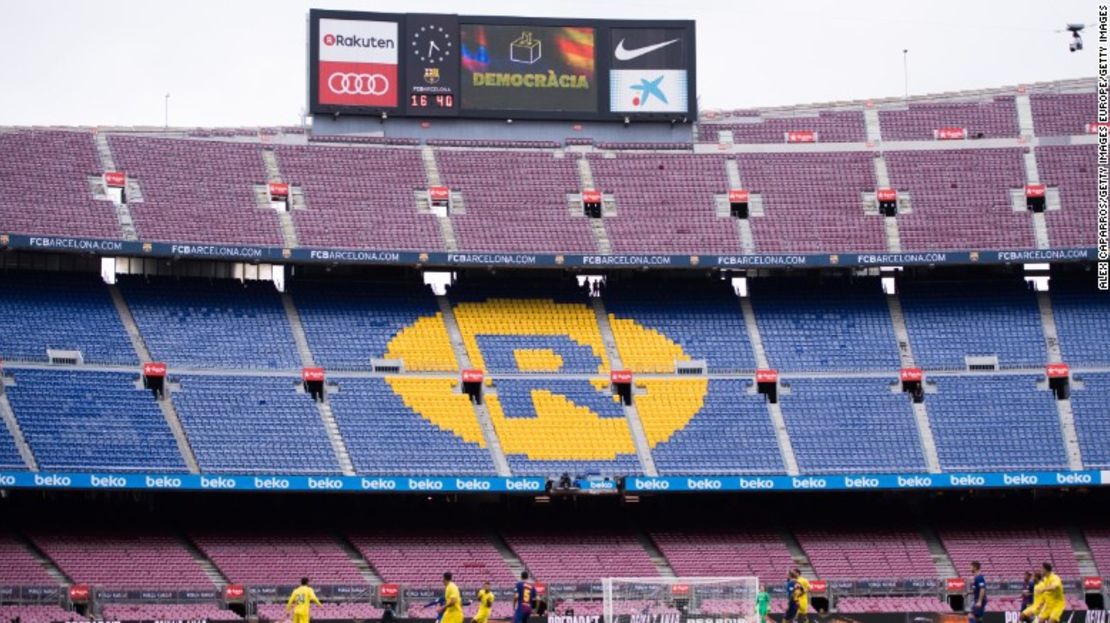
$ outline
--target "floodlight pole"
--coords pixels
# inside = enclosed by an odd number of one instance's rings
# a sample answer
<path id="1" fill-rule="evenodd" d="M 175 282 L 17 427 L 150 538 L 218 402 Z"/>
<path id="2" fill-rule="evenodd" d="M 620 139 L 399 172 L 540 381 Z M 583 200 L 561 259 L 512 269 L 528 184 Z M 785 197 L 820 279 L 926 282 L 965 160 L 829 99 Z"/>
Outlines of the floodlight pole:
<path id="1" fill-rule="evenodd" d="M 168 129 L 168 104 L 170 96 L 170 93 L 167 92 L 164 97 L 164 129 Z"/>
<path id="2" fill-rule="evenodd" d="M 908 49 L 903 49 L 903 58 L 904 80 L 904 99 L 908 99 Z"/>

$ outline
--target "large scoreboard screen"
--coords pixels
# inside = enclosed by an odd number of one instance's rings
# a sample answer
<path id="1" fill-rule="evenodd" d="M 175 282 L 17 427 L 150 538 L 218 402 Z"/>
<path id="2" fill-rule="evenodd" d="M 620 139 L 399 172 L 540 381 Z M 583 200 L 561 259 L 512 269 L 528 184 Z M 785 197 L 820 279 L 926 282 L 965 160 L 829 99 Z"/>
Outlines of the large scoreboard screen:
<path id="1" fill-rule="evenodd" d="M 309 17 L 309 110 L 314 114 L 341 114 L 428 117 L 436 116 L 589 120 L 626 118 L 671 120 L 695 117 L 695 30 L 693 21 L 597 20 L 350 12 L 313 9 Z"/>

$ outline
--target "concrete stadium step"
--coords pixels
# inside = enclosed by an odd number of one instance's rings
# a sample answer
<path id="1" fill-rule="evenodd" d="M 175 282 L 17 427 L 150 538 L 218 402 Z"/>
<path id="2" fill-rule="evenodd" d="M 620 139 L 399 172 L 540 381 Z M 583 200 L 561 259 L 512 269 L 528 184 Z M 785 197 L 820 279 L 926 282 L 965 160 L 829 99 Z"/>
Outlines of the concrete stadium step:
<path id="1" fill-rule="evenodd" d="M 635 405 L 623 405 L 624 412 L 643 472 L 649 476 L 657 476 L 658 474 L 644 428 Z M 614 370 L 623 369 L 623 365 L 604 303 L 601 297 L 592 297 L 591 302 L 595 317 L 610 363 L 610 368 Z"/>
<path id="2" fill-rule="evenodd" d="M 937 570 L 938 578 L 943 579 L 956 577 L 960 577 L 960 573 L 957 570 L 941 540 L 934 530 L 926 524 L 920 524 L 919 530 L 927 545 L 935 566 Z"/>
<path id="3" fill-rule="evenodd" d="M 170 387 L 166 387 L 164 397 L 156 401 L 161 412 L 174 437 L 176 444 L 189 472 L 194 474 L 199 473 L 199 465 L 186 433 L 172 401 L 169 396 Z M 110 296 L 135 352 L 141 363 L 154 361 L 125 299 L 117 285 L 111 283 L 108 287 Z"/>
<path id="4" fill-rule="evenodd" d="M 511 571 L 514 578 L 519 578 L 521 573 L 527 569 L 524 563 L 516 554 L 500 534 L 495 530 L 491 528 L 487 532 L 487 537 L 491 543 L 501 556 Z"/>
<path id="5" fill-rule="evenodd" d="M 588 221 L 599 253 L 608 254 L 612 253 L 612 245 L 603 218 L 589 218 Z M 588 159 L 580 157 L 577 161 L 577 167 L 581 189 L 596 189 L 591 167 Z"/>
<path id="6" fill-rule="evenodd" d="M 424 167 L 427 186 L 441 186 L 442 182 L 434 150 L 426 145 L 421 148 L 421 156 Z M 459 246 L 450 213 L 445 216 L 435 218 L 445 247 L 448 251 L 457 251 Z M 452 192 L 451 204 L 452 208 L 459 207 L 459 213 L 465 212 L 462 204 L 463 200 L 461 196 L 456 197 Z"/>
<path id="7" fill-rule="evenodd" d="M 1068 459 L 1069 469 L 1076 470 L 1083 469 L 1082 457 L 1070 399 L 1055 400 L 1061 428 L 1061 433 Z M 1058 333 L 1049 292 L 1039 291 L 1036 295 L 1049 363 L 1062 363 L 1062 355 L 1059 343 Z"/>
<path id="8" fill-rule="evenodd" d="M 298 238 L 294 221 L 291 212 L 280 209 L 277 213 L 284 244 L 286 248 L 295 248 L 299 246 Z M 261 156 L 269 181 L 283 181 L 276 153 L 273 149 L 262 149 Z M 293 199 L 291 189 L 289 200 Z"/>
<path id="9" fill-rule="evenodd" d="M 384 580 L 369 561 L 361 553 L 347 537 L 344 533 L 337 535 L 337 541 L 366 582 L 373 586 L 382 584 Z"/>
<path id="10" fill-rule="evenodd" d="M 766 401 L 768 414 L 773 426 L 785 469 L 788 475 L 797 476 L 800 472 L 797 461 L 781 409 L 779 404 Z M 743 315 L 748 336 L 758 368 L 765 369 L 770 368 L 753 307 L 749 297 L 739 297 L 740 306 Z"/>
<path id="11" fill-rule="evenodd" d="M 780 536 L 791 556 L 794 563 L 805 577 L 812 578 L 818 577 L 806 553 L 792 533 L 784 528 L 780 528 Z"/>
<path id="12" fill-rule="evenodd" d="M 1100 576 L 1088 543 L 1083 533 L 1079 527 L 1075 525 L 1068 525 L 1067 529 L 1071 546 L 1076 558 L 1081 576 Z"/>
<path id="13" fill-rule="evenodd" d="M 914 358 L 906 324 L 904 312 L 898 294 L 885 296 L 899 350 L 900 362 L 903 368 L 917 368 Z M 925 403 L 913 403 L 912 408 L 916 426 L 927 468 L 930 473 L 940 473 L 941 469 L 936 444 Z"/>
<path id="14" fill-rule="evenodd" d="M 21 534 L 13 533 L 15 539 L 19 541 L 36 561 L 55 582 L 59 586 L 67 586 L 73 583 L 72 579 L 70 578 L 41 550 L 32 541 Z"/>
<path id="15" fill-rule="evenodd" d="M 10 403 L 1 386 L 0 388 L 0 418 L 2 418 L 10 434 L 14 440 L 21 458 L 28 469 L 34 471 L 38 470 L 36 461 L 24 437 L 16 419 Z M 0 382 L 4 382 L 1 378 Z"/>
<path id="16" fill-rule="evenodd" d="M 636 535 L 654 565 L 661 576 L 667 578 L 675 578 L 677 575 L 662 552 L 646 532 L 641 529 L 636 529 Z"/>
<path id="17" fill-rule="evenodd" d="M 499 476 L 511 476 L 511 470 L 497 434 L 492 422 L 491 416 L 485 404 L 471 404 L 483 434 L 487 449 L 490 453 L 496 471 Z M 448 333 L 459 370 L 471 368 L 472 364 L 466 350 L 460 330 L 449 299 L 443 295 L 437 295 L 436 299 Z"/>
<path id="18" fill-rule="evenodd" d="M 125 240 L 137 241 L 138 237 L 132 214 L 128 205 L 124 203 L 115 205 L 116 216 L 120 226 L 121 232 Z M 102 171 L 116 171 L 117 167 L 106 135 L 98 132 L 93 136 Z"/>
<path id="19" fill-rule="evenodd" d="M 178 538 L 181 542 L 183 546 L 198 563 L 205 575 L 215 586 L 220 587 L 230 584 L 230 581 L 200 549 L 184 534 L 179 534 Z"/>

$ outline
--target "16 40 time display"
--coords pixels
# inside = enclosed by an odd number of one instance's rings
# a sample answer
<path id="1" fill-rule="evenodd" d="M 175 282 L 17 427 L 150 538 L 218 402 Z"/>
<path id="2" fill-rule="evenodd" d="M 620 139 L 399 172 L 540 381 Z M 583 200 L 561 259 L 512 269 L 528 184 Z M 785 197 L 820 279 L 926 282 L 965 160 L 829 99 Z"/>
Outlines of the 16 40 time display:
<path id="1" fill-rule="evenodd" d="M 409 109 L 453 109 L 455 105 L 455 97 L 451 94 L 417 94 L 415 93 L 410 95 L 408 105 Z"/>

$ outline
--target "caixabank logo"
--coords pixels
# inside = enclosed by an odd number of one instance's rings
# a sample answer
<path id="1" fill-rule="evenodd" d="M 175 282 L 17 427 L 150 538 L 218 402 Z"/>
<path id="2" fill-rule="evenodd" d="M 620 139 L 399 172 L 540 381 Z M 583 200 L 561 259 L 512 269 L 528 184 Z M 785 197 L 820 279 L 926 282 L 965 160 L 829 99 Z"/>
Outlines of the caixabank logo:
<path id="1" fill-rule="evenodd" d="M 583 304 L 531 299 L 494 299 L 456 304 L 454 311 L 471 364 L 495 379 L 485 392 L 485 402 L 504 453 L 513 461 L 634 461 L 636 452 L 623 408 L 611 390 L 609 376 L 611 368 L 593 309 Z M 636 406 L 650 446 L 655 447 L 686 427 L 702 407 L 709 386 L 706 379 L 637 379 Z M 453 391 L 454 380 L 394 376 L 386 381 L 408 406 L 428 422 L 468 443 L 486 447 L 479 423 L 468 408 L 462 416 L 458 404 L 442 398 Z M 612 318 L 611 323 L 626 366 L 637 371 L 673 370 L 675 361 L 691 359 L 682 348 L 666 335 L 629 318 Z M 395 335 L 384 356 L 412 362 L 429 360 L 429 354 L 442 353 L 451 360 L 451 344 L 441 315 L 421 317 Z M 429 383 L 443 383 L 439 391 L 429 392 Z"/>
<path id="2" fill-rule="evenodd" d="M 320 19 L 319 24 L 319 46 L 317 95 L 320 104 L 390 108 L 398 106 L 398 23 L 390 21 Z"/>

